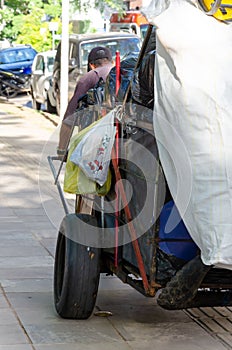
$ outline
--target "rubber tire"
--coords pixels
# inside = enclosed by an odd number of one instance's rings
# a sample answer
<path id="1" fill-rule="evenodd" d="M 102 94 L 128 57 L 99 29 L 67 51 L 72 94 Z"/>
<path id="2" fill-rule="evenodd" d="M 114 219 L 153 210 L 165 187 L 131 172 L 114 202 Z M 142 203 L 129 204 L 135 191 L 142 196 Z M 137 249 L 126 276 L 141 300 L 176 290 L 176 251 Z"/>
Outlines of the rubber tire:
<path id="1" fill-rule="evenodd" d="M 60 115 L 60 91 L 58 87 L 56 90 L 56 95 L 55 93 L 56 99 L 56 112 L 59 117 Z"/>
<path id="2" fill-rule="evenodd" d="M 48 94 L 47 93 L 47 98 L 45 104 L 45 108 L 48 113 L 56 114 L 56 107 L 52 106 L 52 105 L 49 98 Z"/>
<path id="3" fill-rule="evenodd" d="M 41 108 L 41 103 L 37 102 L 34 96 L 33 91 L 34 90 L 31 90 L 32 102 L 32 107 L 34 110 L 38 110 L 38 112 Z"/>
<path id="4" fill-rule="evenodd" d="M 74 319 L 86 319 L 90 317 L 93 311 L 95 305 L 99 283 L 101 259 L 100 261 L 101 249 L 99 248 L 91 248 L 76 242 L 67 237 L 69 234 L 68 230 L 73 230 L 70 219 L 72 215 L 75 215 L 87 223 L 90 219 L 95 226 L 97 226 L 97 222 L 95 218 L 85 214 L 68 214 L 62 221 L 57 241 L 54 271 L 54 302 L 57 313 L 63 318 Z M 76 227 L 76 232 L 78 232 L 78 227 Z"/>

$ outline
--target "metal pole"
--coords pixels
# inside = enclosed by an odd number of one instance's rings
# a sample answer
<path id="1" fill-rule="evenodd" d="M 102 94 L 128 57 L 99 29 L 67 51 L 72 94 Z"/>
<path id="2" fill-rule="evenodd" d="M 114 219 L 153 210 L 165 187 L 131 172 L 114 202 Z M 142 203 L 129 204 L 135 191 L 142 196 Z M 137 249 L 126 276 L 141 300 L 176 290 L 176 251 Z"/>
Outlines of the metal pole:
<path id="1" fill-rule="evenodd" d="M 60 73 L 61 71 L 60 88 L 60 116 L 61 122 L 67 107 L 68 101 L 68 67 L 69 63 L 68 59 L 69 43 L 69 31 L 68 33 L 69 27 L 69 0 L 65 0 L 67 1 L 62 1 L 62 21 L 61 52 L 61 68 Z"/>
<path id="2" fill-rule="evenodd" d="M 54 29 L 52 32 L 52 50 L 56 49 L 55 48 L 55 42 L 54 33 Z"/>

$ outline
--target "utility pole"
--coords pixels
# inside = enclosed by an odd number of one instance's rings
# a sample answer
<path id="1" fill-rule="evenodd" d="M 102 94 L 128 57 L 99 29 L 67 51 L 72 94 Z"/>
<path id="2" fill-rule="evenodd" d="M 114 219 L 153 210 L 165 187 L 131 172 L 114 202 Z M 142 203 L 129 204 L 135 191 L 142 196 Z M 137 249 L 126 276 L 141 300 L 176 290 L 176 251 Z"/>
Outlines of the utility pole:
<path id="1" fill-rule="evenodd" d="M 60 96 L 60 117 L 61 121 L 63 117 L 68 103 L 68 69 L 69 63 L 68 59 L 69 43 L 69 31 L 68 33 L 69 27 L 69 0 L 65 0 L 67 1 L 62 1 L 62 25 L 61 46 L 61 63 Z"/>

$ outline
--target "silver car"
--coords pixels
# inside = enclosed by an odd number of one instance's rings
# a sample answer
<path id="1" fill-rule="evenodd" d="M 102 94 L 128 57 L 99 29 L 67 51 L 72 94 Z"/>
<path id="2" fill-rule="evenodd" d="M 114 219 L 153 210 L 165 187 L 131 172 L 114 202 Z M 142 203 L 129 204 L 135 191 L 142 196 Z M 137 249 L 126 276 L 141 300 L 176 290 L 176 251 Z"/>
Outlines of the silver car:
<path id="1" fill-rule="evenodd" d="M 51 84 L 52 79 L 52 75 L 56 50 L 49 50 L 51 51 L 42 52 L 38 53 L 35 57 L 32 66 L 31 80 L 30 83 L 31 87 L 32 105 L 34 109 L 39 110 L 41 109 L 41 105 L 45 105 L 45 110 L 51 113 L 55 113 L 56 109 L 51 105 L 50 100 L 48 95 L 48 91 Z"/>

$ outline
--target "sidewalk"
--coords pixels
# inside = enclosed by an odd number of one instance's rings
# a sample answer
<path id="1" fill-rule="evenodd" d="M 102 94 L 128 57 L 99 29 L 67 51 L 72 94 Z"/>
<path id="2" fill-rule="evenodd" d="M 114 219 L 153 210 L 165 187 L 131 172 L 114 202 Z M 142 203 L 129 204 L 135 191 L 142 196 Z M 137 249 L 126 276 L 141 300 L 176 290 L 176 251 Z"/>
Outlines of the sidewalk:
<path id="1" fill-rule="evenodd" d="M 120 350 L 171 350 L 219 350 L 232 349 L 232 308 L 218 308 L 192 309 L 187 312 L 179 311 L 166 311 L 157 306 L 154 299 L 146 298 L 114 277 L 101 276 L 100 286 L 95 311 L 103 310 L 112 312 L 112 317 L 101 317 L 93 315 L 90 319 L 83 321 L 61 319 L 55 312 L 53 304 L 53 270 L 54 256 L 57 233 L 56 222 L 62 219 L 62 207 L 54 207 L 47 199 L 48 191 L 53 185 L 52 175 L 47 172 L 45 162 L 47 149 L 55 151 L 53 139 L 58 135 L 55 125 L 60 119 L 43 115 L 30 109 L 18 107 L 10 104 L 0 103 L 0 164 L 1 190 L 0 215 L 1 220 L 0 233 L 0 314 L 0 350 Z"/>

